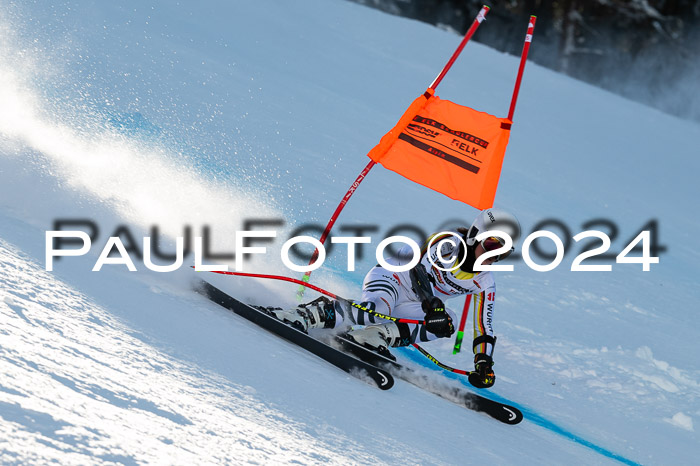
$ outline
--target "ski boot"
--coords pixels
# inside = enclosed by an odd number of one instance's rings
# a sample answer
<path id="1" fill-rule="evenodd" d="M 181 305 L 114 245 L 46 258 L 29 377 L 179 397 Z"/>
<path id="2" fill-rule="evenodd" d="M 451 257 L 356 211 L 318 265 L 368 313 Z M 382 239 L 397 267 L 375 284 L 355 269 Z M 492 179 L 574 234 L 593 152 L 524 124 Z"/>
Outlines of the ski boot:
<path id="1" fill-rule="evenodd" d="M 479 353 L 475 355 L 474 363 L 475 365 L 475 371 L 471 373 L 468 377 L 469 382 L 476 388 L 489 388 L 495 384 L 495 375 L 492 368 L 493 364 L 492 357 L 484 353 Z"/>
<path id="2" fill-rule="evenodd" d="M 334 303 L 326 297 L 320 297 L 315 300 L 305 304 L 302 304 L 293 309 L 286 310 L 280 309 L 271 309 L 269 310 L 275 317 L 304 332 L 307 333 L 309 329 L 318 328 L 334 328 L 336 324 L 336 315 Z"/>
<path id="3" fill-rule="evenodd" d="M 390 359 L 395 361 L 396 359 L 387 348 L 392 347 L 396 347 L 407 346 L 411 344 L 409 329 L 406 324 L 398 324 L 394 322 L 388 322 L 388 323 L 372 325 L 357 329 L 350 330 L 345 336 L 356 343 L 372 350 Z"/>

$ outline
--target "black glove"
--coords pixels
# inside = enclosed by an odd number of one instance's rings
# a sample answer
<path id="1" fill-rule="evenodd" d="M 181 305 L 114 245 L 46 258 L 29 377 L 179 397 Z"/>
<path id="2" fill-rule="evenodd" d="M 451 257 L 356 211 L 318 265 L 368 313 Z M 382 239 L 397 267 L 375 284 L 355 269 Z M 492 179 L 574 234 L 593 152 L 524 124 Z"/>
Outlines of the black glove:
<path id="1" fill-rule="evenodd" d="M 475 355 L 474 361 L 475 367 L 475 372 L 470 375 L 469 380 L 471 384 L 478 388 L 488 388 L 494 385 L 495 381 L 495 375 L 492 368 L 493 364 L 492 357 L 484 353 L 479 353 Z"/>
<path id="2" fill-rule="evenodd" d="M 455 330 L 452 319 L 445 309 L 444 304 L 438 297 L 433 297 L 422 301 L 422 308 L 425 313 L 425 326 L 426 330 L 440 338 L 451 336 Z"/>

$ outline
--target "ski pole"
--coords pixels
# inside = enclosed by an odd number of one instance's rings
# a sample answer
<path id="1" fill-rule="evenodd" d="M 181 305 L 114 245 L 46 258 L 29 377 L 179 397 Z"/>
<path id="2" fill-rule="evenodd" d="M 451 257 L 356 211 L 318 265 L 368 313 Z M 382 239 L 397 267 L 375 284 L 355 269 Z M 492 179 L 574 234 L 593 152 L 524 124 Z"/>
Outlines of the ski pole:
<path id="1" fill-rule="evenodd" d="M 217 274 L 269 279 L 292 282 L 311 289 L 332 298 L 346 303 L 355 308 L 377 317 L 398 323 L 415 324 L 422 325 L 426 322 L 420 320 L 399 318 L 383 314 L 372 310 L 350 300 L 337 295 L 331 292 L 306 282 L 290 277 L 275 275 L 247 273 L 243 272 L 219 271 L 211 271 Z"/>
<path id="2" fill-rule="evenodd" d="M 468 376 L 475 373 L 475 371 L 468 371 L 460 369 L 454 368 L 443 363 L 438 360 L 418 344 L 412 342 L 412 346 L 416 348 L 420 352 L 428 359 L 439 367 L 444 370 L 462 375 Z"/>
<path id="3" fill-rule="evenodd" d="M 430 282 L 430 277 L 422 264 L 419 264 L 411 270 L 410 276 L 413 287 L 417 292 L 421 300 L 427 300 L 434 296 Z M 442 363 L 419 345 L 413 342 L 412 345 L 421 352 L 424 356 L 444 370 L 460 374 L 469 376 L 471 372 L 451 367 Z M 466 312 L 468 312 L 468 307 L 471 295 L 467 295 L 467 300 L 465 303 L 465 308 L 460 325 L 462 331 L 466 321 Z M 461 345 L 461 338 L 458 343 Z"/>

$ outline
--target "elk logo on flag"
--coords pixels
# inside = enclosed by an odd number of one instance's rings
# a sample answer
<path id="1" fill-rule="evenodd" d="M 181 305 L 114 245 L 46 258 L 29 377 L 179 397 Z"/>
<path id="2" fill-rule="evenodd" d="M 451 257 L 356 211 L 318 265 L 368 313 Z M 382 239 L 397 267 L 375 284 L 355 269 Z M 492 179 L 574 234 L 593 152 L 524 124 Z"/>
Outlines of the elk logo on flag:
<path id="1" fill-rule="evenodd" d="M 379 144 L 368 154 L 371 159 L 413 181 L 460 201 L 481 209 L 492 206 L 510 133 L 511 121 L 440 99 L 429 89 L 424 95 L 415 100 L 393 129 L 383 137 Z"/>

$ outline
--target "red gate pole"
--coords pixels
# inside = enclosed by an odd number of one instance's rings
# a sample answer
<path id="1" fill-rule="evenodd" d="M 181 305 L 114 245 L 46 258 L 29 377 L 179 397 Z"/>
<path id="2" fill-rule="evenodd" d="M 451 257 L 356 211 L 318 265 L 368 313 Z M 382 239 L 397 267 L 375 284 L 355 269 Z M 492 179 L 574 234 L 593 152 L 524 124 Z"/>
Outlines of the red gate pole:
<path id="1" fill-rule="evenodd" d="M 484 5 L 479 12 L 459 45 L 439 75 L 435 79 L 429 88 L 435 90 L 456 60 L 469 40 L 470 40 L 478 27 L 485 18 L 491 7 Z"/>
<path id="2" fill-rule="evenodd" d="M 321 244 L 324 244 L 340 213 L 363 180 L 376 163 L 375 161 L 371 160 L 369 162 L 355 180 L 346 193 L 332 215 L 319 240 Z M 302 300 L 306 288 L 302 283 L 297 290 L 297 297 L 300 302 Z M 318 257 L 319 252 L 316 248 L 310 260 L 309 265 L 313 264 Z M 311 271 L 307 271 L 302 278 L 302 282 L 308 283 L 310 279 Z"/>
<path id="3" fill-rule="evenodd" d="M 461 349 L 461 344 L 463 340 L 465 326 L 469 311 L 469 307 L 471 302 L 471 295 L 467 295 L 465 301 L 458 330 L 456 335 L 455 342 L 453 349 L 453 354 L 457 354 Z"/>
<path id="4" fill-rule="evenodd" d="M 529 22 L 523 49 L 521 55 L 521 59 L 512 98 L 508 115 L 508 119 L 512 122 L 513 117 L 526 62 L 535 27 L 536 20 L 536 16 L 532 15 Z M 471 299 L 471 295 L 467 295 L 453 349 L 453 354 L 457 354 L 461 349 L 462 342 Z"/>
<path id="5" fill-rule="evenodd" d="M 536 20 L 536 16 L 532 15 L 529 22 L 527 32 L 525 37 L 524 46 L 521 55 L 521 59 L 517 76 L 511 102 L 509 112 L 507 117 L 512 123 L 516 104 L 520 88 L 522 78 L 528 54 L 534 31 Z"/>
<path id="6" fill-rule="evenodd" d="M 449 60 L 440 73 L 431 84 L 428 88 L 435 90 L 454 63 L 462 51 L 466 44 L 471 38 L 480 24 L 484 19 L 490 8 L 484 5 L 478 14 L 459 45 Z M 352 195 L 376 163 L 375 161 L 371 160 L 358 176 L 350 187 L 332 215 L 319 240 L 323 245 L 328 236 L 340 213 L 343 209 Z M 306 288 L 302 284 L 297 291 L 297 299 L 302 300 Z M 316 260 L 319 254 L 318 249 L 315 249 L 310 260 L 309 265 L 313 264 Z M 302 278 L 303 283 L 308 283 L 310 279 L 311 271 L 307 271 Z"/>

